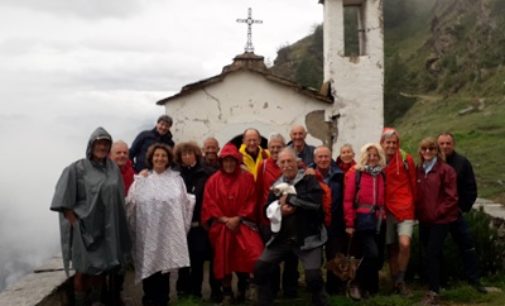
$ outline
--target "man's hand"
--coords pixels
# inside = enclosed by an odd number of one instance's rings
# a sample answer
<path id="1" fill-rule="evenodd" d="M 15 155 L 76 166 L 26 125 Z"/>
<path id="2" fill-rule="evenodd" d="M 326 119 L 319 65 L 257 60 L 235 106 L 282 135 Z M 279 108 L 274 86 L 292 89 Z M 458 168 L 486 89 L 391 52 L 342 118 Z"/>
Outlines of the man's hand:
<path id="1" fill-rule="evenodd" d="M 64 210 L 63 215 L 64 213 L 64 218 L 72 225 L 73 225 L 77 222 L 78 218 L 74 211 L 72 210 Z"/>
<path id="2" fill-rule="evenodd" d="M 240 222 L 240 218 L 239 216 L 235 216 L 235 217 L 228 218 L 227 222 L 225 223 L 226 227 L 232 231 L 233 233 L 239 226 Z"/>
<path id="3" fill-rule="evenodd" d="M 143 177 L 147 177 L 149 173 L 148 169 L 144 169 L 142 170 L 138 173 L 138 174 Z"/>
<path id="4" fill-rule="evenodd" d="M 314 168 L 307 168 L 304 173 L 306 175 L 316 175 L 316 172 Z"/>

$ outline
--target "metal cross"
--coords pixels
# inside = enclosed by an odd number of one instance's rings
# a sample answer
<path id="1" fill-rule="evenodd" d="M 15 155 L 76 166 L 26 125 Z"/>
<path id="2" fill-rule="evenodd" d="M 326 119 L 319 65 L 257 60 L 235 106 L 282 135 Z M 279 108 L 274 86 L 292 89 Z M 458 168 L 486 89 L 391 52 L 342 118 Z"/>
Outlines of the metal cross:
<path id="1" fill-rule="evenodd" d="M 237 19 L 236 21 L 239 23 L 247 23 L 248 27 L 247 38 L 247 42 L 244 50 L 247 52 L 253 53 L 254 52 L 254 48 L 252 42 L 252 24 L 256 23 L 261 24 L 264 22 L 261 20 L 256 20 L 252 18 L 252 9 L 248 7 L 248 18 L 246 19 Z"/>

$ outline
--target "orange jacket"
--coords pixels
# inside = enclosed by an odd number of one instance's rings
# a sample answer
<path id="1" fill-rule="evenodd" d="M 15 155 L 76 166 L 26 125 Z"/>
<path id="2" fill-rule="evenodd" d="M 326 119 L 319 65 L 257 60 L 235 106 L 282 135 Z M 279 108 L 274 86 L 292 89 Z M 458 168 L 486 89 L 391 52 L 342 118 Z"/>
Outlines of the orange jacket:
<path id="1" fill-rule="evenodd" d="M 399 221 L 414 219 L 414 207 L 416 183 L 416 167 L 411 155 L 403 151 L 398 150 L 388 163 L 387 167 L 385 168 L 386 178 L 386 210 L 393 215 Z"/>

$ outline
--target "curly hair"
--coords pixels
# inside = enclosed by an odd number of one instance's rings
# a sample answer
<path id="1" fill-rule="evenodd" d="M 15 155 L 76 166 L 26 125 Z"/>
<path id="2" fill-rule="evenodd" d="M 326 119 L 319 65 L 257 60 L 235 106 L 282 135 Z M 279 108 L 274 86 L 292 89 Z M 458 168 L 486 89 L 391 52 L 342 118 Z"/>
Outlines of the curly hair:
<path id="1" fill-rule="evenodd" d="M 202 152 L 200 148 L 197 143 L 193 141 L 188 141 L 190 142 L 183 142 L 176 145 L 174 151 L 174 158 L 175 162 L 179 165 L 183 164 L 182 158 L 182 154 L 185 153 L 193 153 L 197 162 L 202 156 Z"/>
<path id="2" fill-rule="evenodd" d="M 383 169 L 386 165 L 386 161 L 385 154 L 382 148 L 379 144 L 373 143 L 368 143 L 363 146 L 360 151 L 360 156 L 356 166 L 356 169 L 360 170 L 364 169 L 368 162 L 368 151 L 371 147 L 372 148 L 376 149 L 379 156 L 379 160 L 378 165 Z"/>
<path id="3" fill-rule="evenodd" d="M 167 154 L 168 159 L 168 163 L 166 168 L 169 168 L 172 163 L 174 156 L 172 150 L 168 145 L 161 143 L 155 143 L 150 146 L 147 151 L 146 156 L 146 162 L 147 168 L 151 170 L 153 167 L 153 161 L 152 161 L 154 154 L 155 150 L 160 149 L 164 150 Z"/>

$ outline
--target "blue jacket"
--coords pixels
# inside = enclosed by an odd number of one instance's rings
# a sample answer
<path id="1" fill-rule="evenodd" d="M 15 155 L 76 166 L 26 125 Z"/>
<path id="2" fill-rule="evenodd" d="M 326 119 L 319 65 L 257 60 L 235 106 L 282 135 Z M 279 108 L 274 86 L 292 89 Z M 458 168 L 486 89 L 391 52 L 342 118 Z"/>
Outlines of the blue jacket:
<path id="1" fill-rule="evenodd" d="M 129 153 L 130 158 L 134 165 L 134 169 L 136 173 L 148 167 L 145 160 L 148 148 L 153 144 L 158 143 L 162 143 L 172 147 L 174 146 L 174 142 L 172 140 L 172 135 L 170 131 L 165 135 L 159 134 L 155 127 L 151 130 L 146 130 L 137 135 L 131 146 Z"/>

